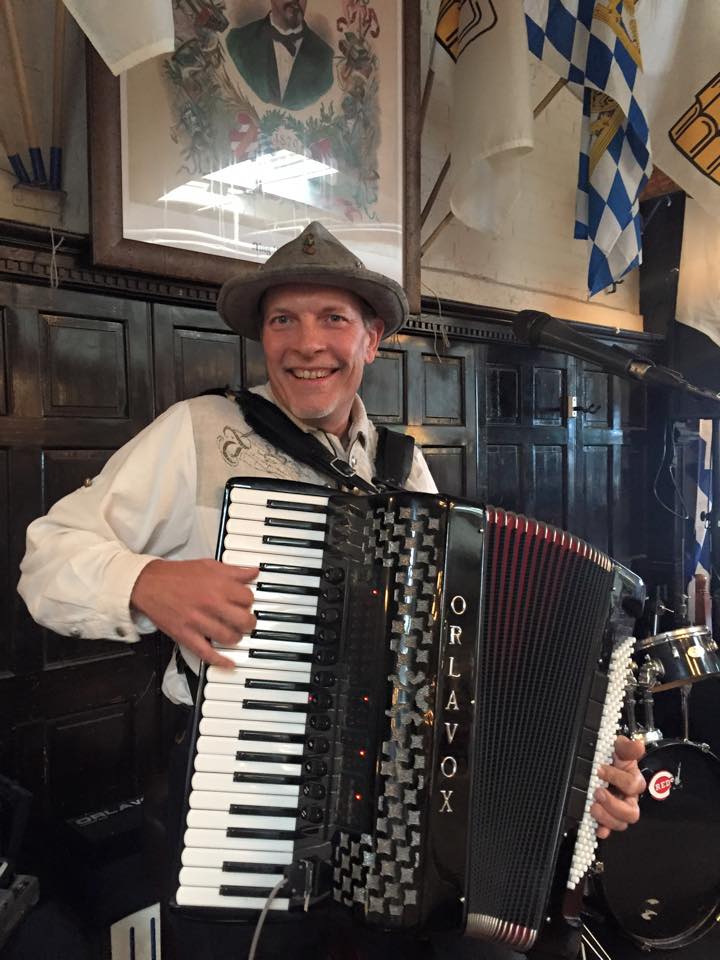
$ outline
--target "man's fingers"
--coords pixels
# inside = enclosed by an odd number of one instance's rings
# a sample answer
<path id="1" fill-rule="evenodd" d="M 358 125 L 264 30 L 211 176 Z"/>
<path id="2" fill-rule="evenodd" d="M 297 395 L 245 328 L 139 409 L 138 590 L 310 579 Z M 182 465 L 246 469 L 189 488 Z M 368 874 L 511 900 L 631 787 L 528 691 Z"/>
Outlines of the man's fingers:
<path id="1" fill-rule="evenodd" d="M 645 746 L 642 740 L 633 740 L 621 735 L 616 738 L 614 746 L 615 757 L 616 761 L 620 763 L 638 761 L 645 755 Z"/>
<path id="2" fill-rule="evenodd" d="M 252 581 L 257 578 L 259 571 L 259 567 L 244 567 L 225 565 L 221 564 L 222 568 L 232 574 L 232 578 L 242 583 L 247 583 Z"/>
<path id="3" fill-rule="evenodd" d="M 186 633 L 182 637 L 178 637 L 178 642 L 183 646 L 195 654 L 201 660 L 207 664 L 225 668 L 233 668 L 235 665 L 233 661 L 214 648 L 208 639 L 201 635 L 194 633 Z"/>
<path id="4" fill-rule="evenodd" d="M 256 624 L 256 617 L 246 608 L 227 606 L 223 611 L 204 615 L 198 613 L 192 624 L 193 632 L 223 646 L 236 646 L 243 637 L 251 633 Z"/>
<path id="5" fill-rule="evenodd" d="M 638 769 L 635 761 L 632 761 L 628 770 L 612 765 L 603 765 L 598 768 L 598 775 L 621 794 L 628 796 L 637 796 L 645 790 L 647 784 Z"/>
<path id="6" fill-rule="evenodd" d="M 638 801 L 633 797 L 619 797 L 604 788 L 600 788 L 595 793 L 595 801 L 591 808 L 591 814 L 600 826 L 607 827 L 611 830 L 625 830 L 629 825 L 637 822 L 640 815 Z"/>

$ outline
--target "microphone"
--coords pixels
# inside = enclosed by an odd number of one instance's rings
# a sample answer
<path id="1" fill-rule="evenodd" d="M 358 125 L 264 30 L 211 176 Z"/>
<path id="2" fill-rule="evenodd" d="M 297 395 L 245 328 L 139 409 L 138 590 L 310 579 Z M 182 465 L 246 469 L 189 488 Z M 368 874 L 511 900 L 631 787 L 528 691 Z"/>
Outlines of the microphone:
<path id="1" fill-rule="evenodd" d="M 564 352 L 598 365 L 608 373 L 642 382 L 646 385 L 680 390 L 702 398 L 720 402 L 720 395 L 689 383 L 677 371 L 653 363 L 617 346 L 608 346 L 572 328 L 568 323 L 541 312 L 527 310 L 519 312 L 513 322 L 513 330 L 518 339 L 533 346 Z"/>

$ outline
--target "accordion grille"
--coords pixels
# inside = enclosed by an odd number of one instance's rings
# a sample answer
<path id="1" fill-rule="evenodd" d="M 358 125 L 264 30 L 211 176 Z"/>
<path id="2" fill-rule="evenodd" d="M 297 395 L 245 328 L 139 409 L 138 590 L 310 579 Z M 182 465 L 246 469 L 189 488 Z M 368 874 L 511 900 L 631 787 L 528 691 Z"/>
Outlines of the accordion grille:
<path id="1" fill-rule="evenodd" d="M 613 580 L 613 564 L 607 556 L 575 538 L 544 524 L 488 507 L 486 581 L 478 659 L 473 776 L 473 804 L 468 887 L 468 913 L 485 918 L 494 929 L 537 931 L 541 921 L 563 819 L 563 807 L 583 718 L 583 707 L 594 666 L 601 651 Z"/>

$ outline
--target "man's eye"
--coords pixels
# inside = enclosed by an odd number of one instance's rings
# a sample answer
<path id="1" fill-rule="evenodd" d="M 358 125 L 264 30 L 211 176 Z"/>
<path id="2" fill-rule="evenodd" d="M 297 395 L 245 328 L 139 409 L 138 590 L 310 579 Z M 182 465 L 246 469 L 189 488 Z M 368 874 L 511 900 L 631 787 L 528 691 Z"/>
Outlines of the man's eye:
<path id="1" fill-rule="evenodd" d="M 346 319 L 343 315 L 337 314 L 330 314 L 329 319 L 331 322 L 336 323 L 342 322 Z"/>
<path id="2" fill-rule="evenodd" d="M 287 315 L 279 315 L 270 317 L 270 323 L 274 325 L 285 325 L 289 322 Z"/>

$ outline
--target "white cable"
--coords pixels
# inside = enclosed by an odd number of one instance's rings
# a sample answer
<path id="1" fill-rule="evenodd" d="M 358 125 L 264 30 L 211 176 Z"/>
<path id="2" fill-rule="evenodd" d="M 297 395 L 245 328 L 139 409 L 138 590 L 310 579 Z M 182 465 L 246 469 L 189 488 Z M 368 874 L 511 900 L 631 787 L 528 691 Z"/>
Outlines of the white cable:
<path id="1" fill-rule="evenodd" d="M 248 955 L 247 960 L 254 960 L 256 951 L 263 925 L 270 907 L 272 901 L 287 882 L 284 876 L 275 886 L 270 893 L 261 912 L 256 925 L 255 931 Z"/>
<path id="2" fill-rule="evenodd" d="M 612 960 L 612 957 L 600 942 L 594 933 L 585 925 L 583 925 L 582 941 L 586 943 L 595 956 L 603 960 Z"/>

